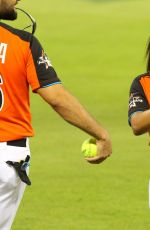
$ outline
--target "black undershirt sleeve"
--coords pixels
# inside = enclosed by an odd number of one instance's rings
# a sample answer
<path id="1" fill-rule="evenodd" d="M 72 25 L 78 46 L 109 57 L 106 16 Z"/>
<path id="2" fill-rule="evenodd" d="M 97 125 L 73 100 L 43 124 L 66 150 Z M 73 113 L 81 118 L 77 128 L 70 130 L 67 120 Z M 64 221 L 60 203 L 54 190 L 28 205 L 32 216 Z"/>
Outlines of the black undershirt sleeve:
<path id="1" fill-rule="evenodd" d="M 37 39 L 38 38 L 33 37 L 31 43 L 30 42 L 30 47 L 32 54 L 36 71 L 37 75 L 40 85 L 40 87 L 46 87 L 50 85 L 56 84 L 61 82 L 56 73 L 48 57 L 44 51 L 40 43 Z"/>
<path id="2" fill-rule="evenodd" d="M 139 81 L 140 79 L 141 78 L 137 77 L 133 80 L 130 90 L 129 105 L 128 116 L 128 120 L 130 125 L 130 120 L 132 115 L 137 112 L 148 110 L 149 108 L 148 102 L 146 98 L 142 87 Z"/>

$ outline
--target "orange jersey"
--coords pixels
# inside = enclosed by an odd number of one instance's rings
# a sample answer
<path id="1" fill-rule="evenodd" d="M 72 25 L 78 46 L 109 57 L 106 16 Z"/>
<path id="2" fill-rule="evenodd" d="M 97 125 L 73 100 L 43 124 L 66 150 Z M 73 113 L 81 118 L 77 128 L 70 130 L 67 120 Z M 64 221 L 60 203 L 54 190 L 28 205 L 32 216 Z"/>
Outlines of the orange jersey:
<path id="1" fill-rule="evenodd" d="M 5 24 L 0 22 L 0 142 L 18 139 L 33 136 L 33 129 L 31 125 L 31 119 L 29 97 L 29 84 L 35 93 L 38 88 L 50 86 L 54 84 L 59 84 L 60 81 L 48 58 L 44 52 L 38 40 L 31 34 L 27 32 L 15 29 Z"/>

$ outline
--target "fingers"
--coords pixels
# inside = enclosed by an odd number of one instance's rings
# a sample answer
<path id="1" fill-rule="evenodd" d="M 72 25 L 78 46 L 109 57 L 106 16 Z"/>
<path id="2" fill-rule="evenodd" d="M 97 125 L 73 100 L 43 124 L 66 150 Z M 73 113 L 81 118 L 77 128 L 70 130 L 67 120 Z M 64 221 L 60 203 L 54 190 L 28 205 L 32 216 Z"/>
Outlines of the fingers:
<path id="1" fill-rule="evenodd" d="M 107 140 L 103 140 L 97 141 L 97 155 L 96 157 L 86 158 L 85 158 L 89 163 L 93 164 L 97 164 L 101 163 L 109 157 L 110 157 L 110 156 L 112 153 L 112 148 L 110 139 L 108 138 Z"/>
<path id="2" fill-rule="evenodd" d="M 94 164 L 98 164 L 103 162 L 103 161 L 107 159 L 107 157 L 103 157 L 99 156 L 98 157 L 90 158 L 85 158 L 89 163 Z M 109 156 L 108 155 L 108 157 L 109 157 Z"/>

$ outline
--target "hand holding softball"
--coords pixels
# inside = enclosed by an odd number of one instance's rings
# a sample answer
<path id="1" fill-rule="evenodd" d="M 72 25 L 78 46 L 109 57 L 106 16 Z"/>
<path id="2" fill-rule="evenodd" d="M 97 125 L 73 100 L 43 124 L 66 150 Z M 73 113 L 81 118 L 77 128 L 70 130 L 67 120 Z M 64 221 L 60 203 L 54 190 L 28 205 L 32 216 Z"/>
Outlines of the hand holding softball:
<path id="1" fill-rule="evenodd" d="M 101 140 L 97 140 L 93 138 L 91 138 L 83 142 L 82 147 L 82 153 L 83 153 L 86 160 L 90 163 L 94 164 L 98 164 L 102 162 L 108 157 L 110 156 L 112 152 L 112 148 L 111 143 L 109 136 L 106 138 Z"/>

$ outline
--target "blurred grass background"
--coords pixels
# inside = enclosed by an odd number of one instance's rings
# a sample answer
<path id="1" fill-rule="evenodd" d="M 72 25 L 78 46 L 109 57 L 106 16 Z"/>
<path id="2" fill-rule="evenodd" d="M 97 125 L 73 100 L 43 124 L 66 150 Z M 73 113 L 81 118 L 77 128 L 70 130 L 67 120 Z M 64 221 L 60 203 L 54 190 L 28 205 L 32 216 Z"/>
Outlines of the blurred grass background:
<path id="1" fill-rule="evenodd" d="M 53 64 L 65 87 L 76 96 L 92 115 L 108 129 L 111 135 L 113 143 L 113 156 L 100 165 L 91 165 L 85 162 L 80 151 L 81 144 L 89 136 L 66 123 L 45 103 L 36 95 L 31 94 L 31 105 L 33 125 L 36 135 L 30 140 L 32 157 L 30 176 L 32 180 L 32 187 L 27 188 L 25 194 L 12 229 L 17 230 L 106 230 L 150 230 L 150 212 L 148 208 L 148 180 L 150 176 L 149 168 L 150 162 L 150 150 L 146 143 L 150 140 L 148 136 L 134 137 L 128 125 L 127 117 L 129 88 L 134 77 L 145 72 L 145 62 L 144 58 L 146 46 L 150 33 L 150 18 L 149 14 L 150 6 L 149 0 L 128 0 L 124 1 L 107 0 L 103 1 L 93 0 L 44 0 L 40 2 L 33 0 L 19 2 L 18 6 L 26 10 L 36 18 L 38 26 L 36 34 Z M 12 23 L 19 28 L 23 28 L 26 18 Z"/>

